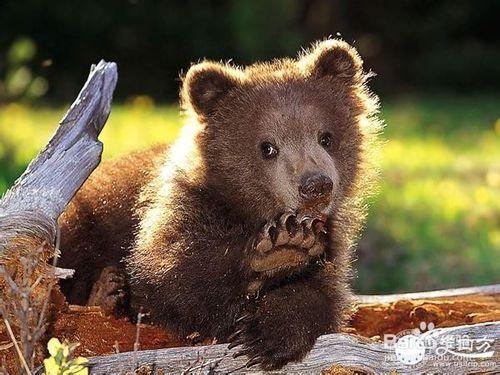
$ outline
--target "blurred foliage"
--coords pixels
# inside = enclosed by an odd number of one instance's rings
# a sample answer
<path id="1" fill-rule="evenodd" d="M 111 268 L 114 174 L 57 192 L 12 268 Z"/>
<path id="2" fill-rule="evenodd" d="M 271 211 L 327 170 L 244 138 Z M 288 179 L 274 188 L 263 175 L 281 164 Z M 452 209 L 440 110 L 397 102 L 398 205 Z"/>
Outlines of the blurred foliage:
<path id="1" fill-rule="evenodd" d="M 374 200 L 364 236 L 360 244 L 360 254 L 358 287 L 362 290 L 382 292 L 416 290 L 495 283 L 500 281 L 500 183 L 500 114 L 498 97 L 456 98 L 457 97 L 416 99 L 384 105 L 383 115 L 387 122 L 385 136 L 388 140 L 383 151 L 383 167 L 381 192 Z"/>
<path id="2" fill-rule="evenodd" d="M 470 98 L 451 96 L 428 96 L 420 98 L 416 97 L 384 103 L 382 114 L 388 124 L 385 133 L 387 140 L 382 156 L 383 176 L 379 194 L 373 200 L 367 226 L 359 246 L 357 289 L 362 292 L 377 292 L 404 291 L 496 283 L 500 282 L 500 135 L 499 96 L 485 96 Z M 157 106 L 149 96 L 139 96 L 131 99 L 124 105 L 114 106 L 110 119 L 101 136 L 104 143 L 104 157 L 109 158 L 162 141 L 170 142 L 176 137 L 181 123 L 177 106 Z M 10 186 L 32 158 L 46 143 L 65 109 L 34 108 L 14 103 L 0 107 L 0 194 Z"/>
<path id="3" fill-rule="evenodd" d="M 367 69 L 373 69 L 382 79 L 373 81 L 378 92 L 391 94 L 418 90 L 441 90 L 463 92 L 491 90 L 497 92 L 500 85 L 500 31 L 498 27 L 499 1 L 493 0 L 472 1 L 468 0 L 387 0 L 382 3 L 368 0 L 214 0 L 210 1 L 90 0 L 79 2 L 60 0 L 2 0 L 0 4 L 0 77 L 5 77 L 11 69 L 8 60 L 11 48 L 22 34 L 30 40 L 37 51 L 29 65 L 32 77 L 42 77 L 50 83 L 47 99 L 71 100 L 86 76 L 90 65 L 102 58 L 118 62 L 120 77 L 117 93 L 118 98 L 147 94 L 161 101 L 173 101 L 177 95 L 179 71 L 188 69 L 190 63 L 205 57 L 216 60 L 233 58 L 238 65 L 279 56 L 294 56 L 301 46 L 306 48 L 313 40 L 339 35 L 357 47 L 365 60 Z M 28 81 L 26 71 L 20 70 L 18 80 Z"/>
<path id="4" fill-rule="evenodd" d="M 44 95 L 48 89 L 48 84 L 45 78 L 38 76 L 34 76 L 29 65 L 36 55 L 36 47 L 34 43 L 31 39 L 24 37 L 18 37 L 8 49 L 6 55 L 5 73 L 4 78 L 0 77 L 0 102 L 14 100 L 30 100 L 38 98 Z"/>

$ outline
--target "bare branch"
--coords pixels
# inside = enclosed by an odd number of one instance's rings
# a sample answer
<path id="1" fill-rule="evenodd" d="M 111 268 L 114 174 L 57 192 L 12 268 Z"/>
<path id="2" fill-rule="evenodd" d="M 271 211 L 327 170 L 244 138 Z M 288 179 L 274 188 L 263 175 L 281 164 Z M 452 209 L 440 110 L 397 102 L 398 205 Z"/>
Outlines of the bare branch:
<path id="1" fill-rule="evenodd" d="M 31 375 L 32 372 L 31 372 L 30 368 L 27 363 L 19 346 L 13 332 L 9 322 L 5 317 L 3 320 L 10 338 L 15 348 L 18 355 L 20 361 L 23 367 L 27 374 Z"/>

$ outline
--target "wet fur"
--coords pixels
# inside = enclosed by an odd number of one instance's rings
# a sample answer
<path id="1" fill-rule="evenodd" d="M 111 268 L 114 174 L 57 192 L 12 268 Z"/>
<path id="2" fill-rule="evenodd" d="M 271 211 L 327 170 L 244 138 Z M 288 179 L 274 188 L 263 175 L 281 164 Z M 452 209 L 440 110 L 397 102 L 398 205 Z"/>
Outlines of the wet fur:
<path id="1" fill-rule="evenodd" d="M 106 266 L 113 265 L 126 272 L 130 290 L 130 306 L 133 312 L 142 307 L 150 312 L 153 321 L 186 336 L 196 330 L 203 336 L 224 340 L 237 329 L 242 328 L 241 343 L 247 355 L 258 359 L 264 369 L 278 368 L 290 361 L 299 360 L 310 350 L 319 334 L 338 331 L 349 314 L 351 306 L 350 278 L 353 247 L 364 217 L 363 200 L 375 184 L 376 170 L 372 163 L 380 123 L 374 117 L 378 101 L 368 90 L 358 54 L 352 47 L 339 40 L 326 40 L 315 45 L 296 60 L 286 59 L 239 68 L 212 62 L 203 62 L 192 67 L 184 79 L 180 98 L 187 120 L 180 139 L 169 150 L 159 147 L 103 164 L 76 196 L 61 220 L 63 245 L 62 266 L 77 268 L 76 278 L 63 286 L 70 303 L 87 303 L 92 286 Z M 287 147 L 295 143 L 294 134 L 304 134 L 300 141 L 311 138 L 307 133 L 308 123 L 323 122 L 335 136 L 330 158 L 335 161 L 337 177 L 336 193 L 328 213 L 328 246 L 324 255 L 297 273 L 267 281 L 256 297 L 248 298 L 248 287 L 258 276 L 249 266 L 248 243 L 265 222 L 280 214 L 291 204 L 300 205 L 293 187 L 296 168 L 308 169 L 307 148 L 297 142 L 282 166 L 272 168 L 257 156 L 255 141 L 261 128 L 265 137 L 273 131 Z"/>

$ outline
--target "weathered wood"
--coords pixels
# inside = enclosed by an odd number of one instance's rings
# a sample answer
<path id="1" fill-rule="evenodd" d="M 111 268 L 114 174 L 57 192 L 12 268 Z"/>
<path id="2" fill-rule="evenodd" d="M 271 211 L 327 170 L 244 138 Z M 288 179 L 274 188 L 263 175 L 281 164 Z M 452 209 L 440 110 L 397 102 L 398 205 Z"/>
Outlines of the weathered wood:
<path id="1" fill-rule="evenodd" d="M 475 295 L 479 296 L 488 295 L 500 295 L 500 284 L 496 284 L 492 285 L 480 286 L 441 290 L 421 292 L 385 295 L 357 295 L 356 299 L 358 303 L 388 303 L 403 300 L 428 299 L 447 298 L 451 297 Z"/>
<path id="2" fill-rule="evenodd" d="M 498 352 L 494 358 L 478 359 L 467 359 L 457 356 L 449 356 L 444 360 L 438 360 L 427 350 L 426 360 L 415 366 L 406 366 L 396 358 L 394 349 L 385 347 L 383 343 L 369 340 L 359 336 L 343 334 L 333 334 L 320 337 L 311 353 L 301 363 L 291 364 L 274 373 L 309 374 L 319 373 L 335 364 L 356 368 L 369 372 L 380 373 L 395 370 L 403 373 L 432 372 L 446 373 L 452 371 L 462 373 L 484 371 L 493 372 L 499 370 Z M 244 369 L 245 358 L 232 359 L 231 355 L 234 351 L 228 351 L 226 344 L 200 347 L 188 347 L 137 352 L 138 364 L 147 364 L 157 369 L 162 368 L 168 373 L 180 373 L 184 371 L 196 373 L 209 373 L 211 366 L 217 365 L 215 369 L 216 373 L 258 373 L 257 369 Z M 369 303 L 380 304 L 411 299 L 433 300 L 463 298 L 474 300 L 485 298 L 495 301 L 500 295 L 500 285 L 485 286 L 383 296 L 358 296 L 358 303 L 364 304 Z M 497 346 L 500 338 L 500 322 L 493 322 L 434 330 L 430 331 L 437 339 L 457 336 L 477 339 L 492 338 Z M 134 363 L 134 355 L 129 352 L 116 355 L 91 358 L 92 372 L 97 374 L 113 372 L 119 373 L 131 369 Z M 447 364 L 449 368 L 442 368 Z"/>
<path id="3" fill-rule="evenodd" d="M 53 243 L 55 237 L 57 220 L 73 196 L 100 162 L 102 151 L 102 144 L 97 139 L 109 115 L 112 97 L 117 80 L 117 64 L 102 61 L 92 67 L 88 78 L 77 98 L 61 121 L 54 135 L 46 147 L 30 164 L 25 172 L 0 201 L 0 257 L 10 243 L 16 239 L 28 239 L 33 243 L 42 242 Z"/>
<path id="4" fill-rule="evenodd" d="M 98 65 L 92 66 L 88 79 L 78 96 L 61 121 L 54 135 L 45 148 L 30 164 L 27 169 L 0 201 L 0 274 L 0 300 L 2 304 L 2 315 L 6 328 L 10 331 L 10 316 L 14 316 L 19 330 L 21 352 L 11 331 L 9 335 L 19 355 L 19 359 L 28 374 L 32 365 L 33 354 L 46 327 L 44 317 L 48 306 L 47 301 L 51 291 L 51 281 L 45 283 L 42 276 L 36 278 L 36 272 L 47 277 L 67 278 L 72 276 L 73 271 L 43 264 L 45 260 L 54 254 L 58 218 L 76 192 L 100 162 L 102 151 L 102 145 L 97 139 L 109 115 L 112 97 L 117 81 L 117 64 L 101 61 Z M 24 266 L 16 270 L 16 265 L 26 264 L 27 255 L 37 257 L 37 266 L 29 271 Z M 19 285 L 10 278 L 9 272 L 21 274 Z M 33 295 L 44 302 L 40 304 L 35 303 Z"/>
<path id="5" fill-rule="evenodd" d="M 486 338 L 492 340 L 490 349 L 495 351 L 494 356 L 489 358 L 466 358 L 455 355 L 448 355 L 444 360 L 436 360 L 435 349 L 427 349 L 423 361 L 415 365 L 406 365 L 397 359 L 394 348 L 386 347 L 380 342 L 374 342 L 364 338 L 345 334 L 331 334 L 320 337 L 313 349 L 302 362 L 289 364 L 273 374 L 317 374 L 335 364 L 359 369 L 371 373 L 388 373 L 393 370 L 402 373 L 447 373 L 451 372 L 470 373 L 481 371 L 500 371 L 499 350 L 500 342 L 500 322 L 494 322 L 432 330 L 421 337 L 432 336 L 438 343 L 449 338 L 466 337 L 475 340 Z M 208 346 L 177 348 L 124 353 L 90 359 L 91 374 L 106 374 L 123 372 L 132 369 L 136 357 L 139 365 L 147 364 L 156 369 L 162 369 L 167 373 L 211 373 L 260 373 L 257 368 L 249 370 L 244 367 L 247 359 L 243 358 L 232 359 L 232 353 L 225 344 Z"/>

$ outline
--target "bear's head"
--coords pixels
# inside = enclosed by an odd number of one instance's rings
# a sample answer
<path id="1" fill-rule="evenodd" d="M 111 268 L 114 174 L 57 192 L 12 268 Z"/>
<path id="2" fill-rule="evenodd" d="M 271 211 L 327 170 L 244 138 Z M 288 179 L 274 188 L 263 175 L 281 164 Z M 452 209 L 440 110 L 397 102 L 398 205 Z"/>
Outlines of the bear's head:
<path id="1" fill-rule="evenodd" d="M 192 66 L 185 76 L 181 93 L 181 101 L 184 109 L 201 127 L 196 137 L 197 149 L 204 173 L 204 182 L 222 194 L 232 207 L 247 218 L 259 222 L 269 219 L 288 209 L 310 211 L 329 215 L 346 200 L 359 194 L 360 182 L 366 174 L 366 143 L 377 129 L 377 121 L 371 118 L 377 107 L 376 97 L 370 94 L 365 84 L 368 75 L 363 73 L 361 59 L 353 47 L 340 40 L 326 40 L 318 43 L 295 60 L 283 59 L 242 68 L 206 61 Z"/>

